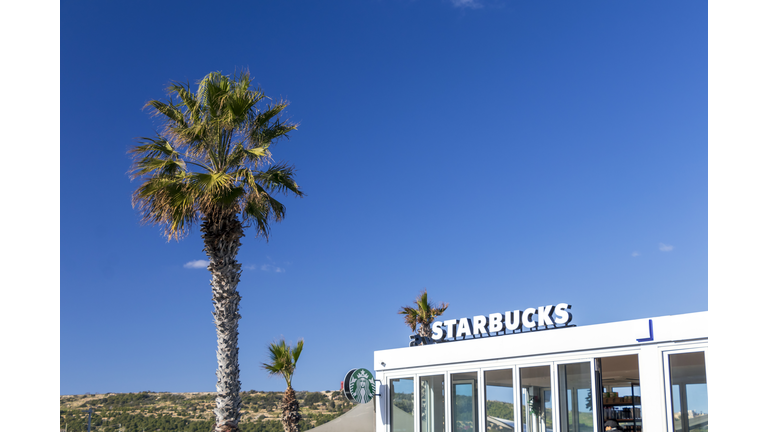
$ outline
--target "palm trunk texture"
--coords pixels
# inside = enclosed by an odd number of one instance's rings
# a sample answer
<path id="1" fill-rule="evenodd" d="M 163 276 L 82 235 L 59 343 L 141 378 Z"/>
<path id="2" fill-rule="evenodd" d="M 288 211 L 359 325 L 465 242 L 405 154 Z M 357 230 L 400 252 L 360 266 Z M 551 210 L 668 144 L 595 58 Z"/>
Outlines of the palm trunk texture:
<path id="1" fill-rule="evenodd" d="M 217 389 L 216 405 L 214 412 L 216 420 L 214 431 L 219 432 L 238 432 L 241 405 L 238 354 L 238 322 L 241 317 L 238 311 L 240 298 L 237 288 L 240 279 L 241 265 L 235 260 L 241 243 L 240 238 L 244 236 L 243 228 L 235 213 L 206 215 L 201 226 L 206 252 L 210 261 L 208 268 L 212 275 L 211 284 L 213 293 L 214 319 L 217 335 L 217 358 L 218 362 L 216 391 Z"/>
<path id="2" fill-rule="evenodd" d="M 418 333 L 421 337 L 426 338 L 431 338 L 432 334 L 431 327 L 431 323 L 430 323 L 426 325 L 422 324 L 419 326 Z M 421 345 L 427 345 L 426 339 L 421 342 Z"/>
<path id="3" fill-rule="evenodd" d="M 301 419 L 299 404 L 295 397 L 295 393 L 292 387 L 288 387 L 284 396 L 282 406 L 282 416 L 281 418 L 285 432 L 299 432 L 299 423 Z"/>

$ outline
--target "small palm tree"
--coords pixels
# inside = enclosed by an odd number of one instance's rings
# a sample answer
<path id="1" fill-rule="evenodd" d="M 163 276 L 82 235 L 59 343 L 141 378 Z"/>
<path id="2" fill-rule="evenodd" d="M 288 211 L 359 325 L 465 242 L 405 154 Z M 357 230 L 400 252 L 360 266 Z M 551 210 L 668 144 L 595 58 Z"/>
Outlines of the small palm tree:
<path id="1" fill-rule="evenodd" d="M 442 315 L 448 306 L 448 303 L 440 303 L 439 307 L 435 307 L 435 305 L 428 300 L 427 291 L 425 288 L 419 295 L 415 302 L 416 308 L 405 306 L 398 313 L 404 315 L 405 323 L 410 327 L 412 331 L 416 331 L 418 325 L 418 335 L 424 338 L 431 337 L 432 333 L 431 327 L 435 317 Z"/>
<path id="2" fill-rule="evenodd" d="M 291 383 L 298 359 L 303 349 L 303 340 L 299 340 L 295 348 L 292 349 L 283 339 L 276 343 L 272 343 L 269 347 L 270 363 L 263 363 L 262 366 L 272 375 L 282 375 L 286 382 L 287 388 L 282 403 L 282 414 L 281 418 L 285 432 L 298 432 L 298 425 L 301 419 L 299 408 L 299 404 L 297 400 Z"/>
<path id="3" fill-rule="evenodd" d="M 288 193 L 298 196 L 303 195 L 293 178 L 293 166 L 272 163 L 270 145 L 294 130 L 297 125 L 281 121 L 278 116 L 288 103 L 281 101 L 260 109 L 257 105 L 267 97 L 258 89 L 253 89 L 250 75 L 246 71 L 233 78 L 214 71 L 200 81 L 195 93 L 188 84 L 172 83 L 169 88 L 169 101 L 152 100 L 145 105 L 163 120 L 165 128 L 154 138 L 142 138 L 140 144 L 130 151 L 134 157 L 131 178 L 140 178 L 142 182 L 133 194 L 133 205 L 139 209 L 143 222 L 162 226 L 169 241 L 183 237 L 191 225 L 199 223 L 212 277 L 214 317 L 218 341 L 215 428 L 216 432 L 237 431 L 241 408 L 238 353 L 239 294 L 237 290 L 242 266 L 236 259 L 244 232 L 244 224 L 252 224 L 256 229 L 256 236 L 269 237 L 269 223 L 284 219 L 285 207 L 273 197 L 273 193 Z"/>

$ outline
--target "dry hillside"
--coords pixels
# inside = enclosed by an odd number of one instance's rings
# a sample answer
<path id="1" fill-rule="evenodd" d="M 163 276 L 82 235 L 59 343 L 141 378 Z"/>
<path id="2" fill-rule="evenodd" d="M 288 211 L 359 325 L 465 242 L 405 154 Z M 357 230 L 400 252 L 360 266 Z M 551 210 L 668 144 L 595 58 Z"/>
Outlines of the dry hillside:
<path id="1" fill-rule="evenodd" d="M 60 396 L 61 430 L 68 432 L 87 432 L 87 410 L 92 408 L 91 428 L 92 432 L 155 432 L 160 431 L 209 432 L 213 423 L 214 392 L 184 393 L 148 392 L 70 395 Z M 242 402 L 240 427 L 242 432 L 282 432 L 283 428 L 279 420 L 281 411 L 282 392 L 259 392 L 253 391 L 241 393 Z M 353 407 L 338 391 L 310 392 L 296 392 L 302 411 L 301 432 L 336 418 Z"/>

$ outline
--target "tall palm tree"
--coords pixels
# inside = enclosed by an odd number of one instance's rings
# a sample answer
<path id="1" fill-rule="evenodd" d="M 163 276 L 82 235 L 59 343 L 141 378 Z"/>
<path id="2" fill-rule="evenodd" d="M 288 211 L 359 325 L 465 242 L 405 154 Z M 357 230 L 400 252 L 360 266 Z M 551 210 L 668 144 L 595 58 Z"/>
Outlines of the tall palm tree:
<path id="1" fill-rule="evenodd" d="M 298 425 L 301 419 L 299 408 L 299 404 L 297 400 L 291 383 L 297 362 L 303 349 L 303 340 L 298 341 L 296 347 L 292 349 L 283 339 L 276 343 L 272 343 L 269 347 L 270 363 L 263 363 L 262 366 L 272 375 L 281 375 L 285 379 L 287 386 L 282 403 L 282 414 L 281 418 L 285 432 L 298 432 Z"/>
<path id="2" fill-rule="evenodd" d="M 168 240 L 179 239 L 188 233 L 190 226 L 199 223 L 212 277 L 214 316 L 218 345 L 217 392 L 215 414 L 217 432 L 237 431 L 241 408 L 238 354 L 239 295 L 237 288 L 242 267 L 236 259 L 246 225 L 255 226 L 257 237 L 269 238 L 269 223 L 283 220 L 286 207 L 273 197 L 273 193 L 289 193 L 299 197 L 303 195 L 294 179 L 294 168 L 283 163 L 273 163 L 269 146 L 293 130 L 297 125 L 279 120 L 279 113 L 289 104 L 284 101 L 267 103 L 261 110 L 257 105 L 267 98 L 260 89 L 254 89 L 248 72 L 242 72 L 233 78 L 214 71 L 200 81 L 196 93 L 189 86 L 174 81 L 168 88 L 169 98 L 166 102 L 151 100 L 146 105 L 164 122 L 164 128 L 153 138 L 142 138 L 137 146 L 130 150 L 134 158 L 130 177 L 141 179 L 141 184 L 133 194 L 133 204 L 141 214 L 142 222 L 162 226 Z"/>
<path id="3" fill-rule="evenodd" d="M 425 288 L 419 295 L 415 302 L 416 308 L 405 306 L 398 313 L 404 315 L 405 323 L 410 327 L 412 331 L 416 331 L 418 325 L 418 335 L 425 338 L 431 337 L 432 333 L 431 327 L 435 317 L 442 315 L 448 306 L 448 303 L 441 302 L 438 308 L 433 303 L 428 300 L 427 291 Z"/>

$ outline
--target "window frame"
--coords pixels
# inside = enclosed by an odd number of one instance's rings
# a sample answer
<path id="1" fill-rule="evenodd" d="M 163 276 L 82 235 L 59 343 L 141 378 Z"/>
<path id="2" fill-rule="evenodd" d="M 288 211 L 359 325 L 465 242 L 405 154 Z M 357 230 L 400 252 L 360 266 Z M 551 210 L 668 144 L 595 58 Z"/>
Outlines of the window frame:
<path id="1" fill-rule="evenodd" d="M 486 389 L 486 372 L 505 371 L 512 371 L 514 401 L 514 417 L 513 421 L 515 425 L 514 431 L 519 432 L 518 426 L 520 415 L 519 373 L 517 363 L 509 366 L 498 366 L 481 368 L 479 374 L 480 378 L 478 391 L 480 399 L 483 403 L 479 404 L 479 427 L 481 432 L 487 432 L 487 402 L 488 404 Z"/>
<path id="2" fill-rule="evenodd" d="M 703 352 L 704 358 L 705 376 L 709 374 L 706 373 L 707 364 L 709 363 L 708 356 L 708 348 L 706 344 L 682 347 L 678 349 L 663 349 L 661 353 L 662 355 L 662 365 L 664 384 L 664 393 L 665 403 L 664 412 L 666 416 L 666 424 L 668 432 L 674 432 L 674 412 L 671 373 L 670 355 Z"/>

